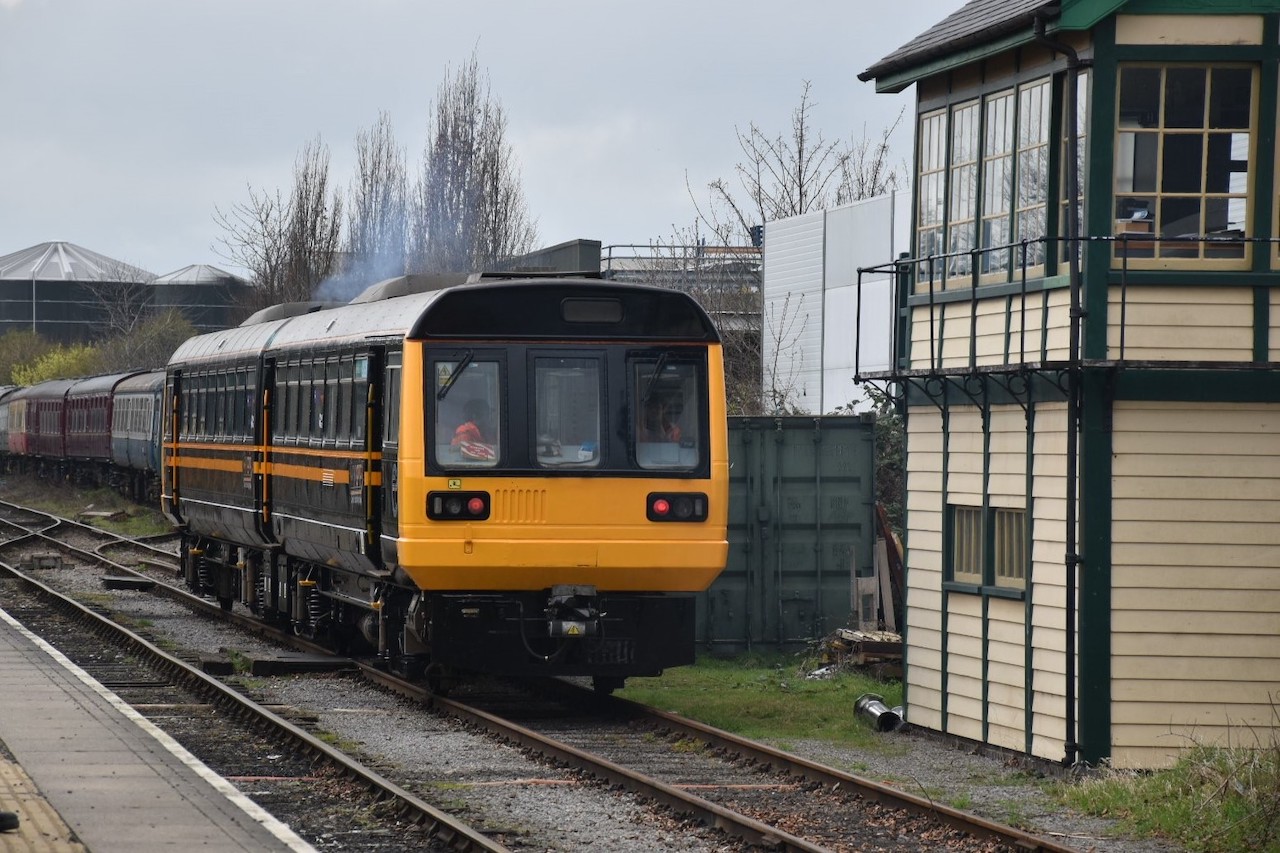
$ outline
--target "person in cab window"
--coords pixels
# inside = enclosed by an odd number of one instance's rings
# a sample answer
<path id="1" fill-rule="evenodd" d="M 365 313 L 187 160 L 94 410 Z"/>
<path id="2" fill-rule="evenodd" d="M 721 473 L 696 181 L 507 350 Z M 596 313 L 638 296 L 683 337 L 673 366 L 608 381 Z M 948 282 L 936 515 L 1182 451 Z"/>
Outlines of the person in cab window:
<path id="1" fill-rule="evenodd" d="M 495 457 L 495 452 L 490 443 L 494 437 L 491 433 L 489 405 L 482 398 L 473 398 L 466 401 L 463 408 L 463 421 L 456 429 L 451 442 L 453 446 L 458 448 L 464 458 L 477 461 L 492 461 Z"/>
<path id="2" fill-rule="evenodd" d="M 672 421 L 669 407 L 657 397 L 651 397 L 644 402 L 639 438 L 640 442 L 680 442 L 680 427 Z"/>

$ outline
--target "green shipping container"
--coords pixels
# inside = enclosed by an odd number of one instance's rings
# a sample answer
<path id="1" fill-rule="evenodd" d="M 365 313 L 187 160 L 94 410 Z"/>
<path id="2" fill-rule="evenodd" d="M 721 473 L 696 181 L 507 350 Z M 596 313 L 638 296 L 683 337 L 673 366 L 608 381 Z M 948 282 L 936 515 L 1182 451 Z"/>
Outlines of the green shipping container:
<path id="1" fill-rule="evenodd" d="M 872 576 L 874 545 L 874 419 L 870 416 L 792 416 L 729 418 L 730 499 L 728 567 L 711 587 L 697 598 L 697 639 L 702 649 L 727 654 L 757 649 L 798 650 L 850 622 L 854 576 Z"/>

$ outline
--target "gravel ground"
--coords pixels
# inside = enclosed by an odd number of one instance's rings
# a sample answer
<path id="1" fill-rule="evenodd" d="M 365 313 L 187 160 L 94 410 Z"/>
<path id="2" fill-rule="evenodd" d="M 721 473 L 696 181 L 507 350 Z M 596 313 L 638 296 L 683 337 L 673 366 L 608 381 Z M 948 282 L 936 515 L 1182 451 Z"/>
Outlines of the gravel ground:
<path id="1" fill-rule="evenodd" d="M 261 701 L 292 705 L 318 715 L 317 727 L 356 747 L 372 765 L 398 779 L 403 774 L 417 794 L 447 810 L 463 812 L 483 832 L 505 831 L 507 843 L 522 850 L 601 850 L 605 851 L 676 850 L 709 851 L 737 849 L 720 835 L 658 815 L 628 795 L 589 784 L 453 723 L 425 713 L 388 694 L 344 678 L 255 678 L 251 692 Z M 851 751 L 818 741 L 791 741 L 775 745 L 817 761 L 1001 822 L 1012 824 L 1082 850 L 1103 853 L 1149 853 L 1182 849 L 1173 844 L 1117 837 L 1115 822 L 1078 815 L 1052 800 L 1043 790 L 1046 774 L 999 755 L 979 754 L 972 747 L 944 741 L 910 728 L 881 735 L 880 749 Z M 213 653 L 230 648 L 246 654 L 272 651 L 272 645 L 193 615 L 173 603 L 142 593 L 105 593 L 98 576 L 70 570 L 42 570 L 53 585 L 128 603 L 121 609 L 147 626 L 146 631 L 193 652 Z"/>
<path id="2" fill-rule="evenodd" d="M 1015 757 L 980 753 L 973 744 L 961 744 L 906 726 L 900 731 L 880 734 L 881 748 L 873 751 L 845 749 L 822 741 L 792 741 L 776 744 L 782 749 L 874 781 L 891 785 L 909 793 L 985 817 L 1085 851 L 1104 853 L 1168 853 L 1184 849 L 1165 841 L 1121 837 L 1116 821 L 1079 814 L 1053 799 L 1043 790 L 1046 783 L 1067 777 L 1054 770 L 1028 763 Z"/>
<path id="3" fill-rule="evenodd" d="M 484 832 L 503 832 L 509 845 L 525 850 L 598 850 L 616 853 L 646 850 L 712 851 L 735 848 L 716 833 L 655 815 L 630 795 L 587 784 L 567 772 L 526 756 L 521 750 L 471 732 L 456 723 L 429 714 L 402 699 L 349 678 L 308 676 L 252 679 L 249 691 L 260 701 L 291 706 L 317 714 L 316 728 L 339 737 L 346 748 L 356 748 L 366 761 L 440 807 L 461 814 Z M 1077 814 L 1051 799 L 1043 789 L 1050 776 L 1040 768 L 930 736 L 910 727 L 881 735 L 881 748 L 852 750 L 821 741 L 788 741 L 777 746 L 812 759 L 1002 823 L 1009 823 L 1079 849 L 1101 853 L 1151 853 L 1181 850 L 1174 844 L 1118 837 L 1115 822 Z M 244 653 L 271 652 L 271 645 L 203 619 L 194 619 L 177 605 L 142 594 L 129 593 L 131 614 L 150 623 L 150 631 L 206 653 L 231 648 Z"/>

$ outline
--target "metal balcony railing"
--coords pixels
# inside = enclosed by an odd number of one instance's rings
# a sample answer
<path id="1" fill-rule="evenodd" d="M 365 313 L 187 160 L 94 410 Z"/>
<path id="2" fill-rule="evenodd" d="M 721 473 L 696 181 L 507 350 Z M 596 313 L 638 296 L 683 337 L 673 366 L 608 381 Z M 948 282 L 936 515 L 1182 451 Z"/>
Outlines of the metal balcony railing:
<path id="1" fill-rule="evenodd" d="M 1239 287 L 1280 287 L 1280 265 L 1275 252 L 1280 239 L 1226 235 L 1163 237 L 1146 233 L 1124 232 L 1113 235 L 1074 238 L 1047 237 L 958 252 L 903 258 L 875 266 L 858 268 L 856 329 L 876 319 L 863 317 L 865 276 L 891 276 L 890 315 L 883 319 L 890 331 L 889 349 L 894 370 L 863 374 L 863 340 L 855 345 L 855 378 L 890 379 L 899 374 L 954 374 L 978 371 L 1024 371 L 1036 365 L 1056 370 L 1081 364 L 1081 353 L 1067 351 L 1064 358 L 1049 360 L 1048 340 L 1050 332 L 1066 328 L 1028 322 L 1028 299 L 1042 291 L 1073 286 L 1068 277 L 1070 243 L 1080 254 L 1082 291 L 1103 285 L 1118 290 L 1118 305 L 1113 302 L 1107 318 L 1109 362 L 1129 362 L 1130 304 L 1134 287 L 1185 285 L 1187 273 L 1212 273 L 1214 286 L 1231 285 L 1233 276 L 1240 279 Z M 979 304 L 996 297 L 1012 298 L 1004 311 L 1018 315 L 1007 322 L 1010 342 L 1001 361 L 981 360 L 978 349 Z M 942 307 L 961 302 L 969 303 L 968 365 L 944 365 L 943 346 L 935 334 Z M 915 363 L 924 361 L 920 348 L 927 346 L 928 368 L 907 368 L 904 345 L 912 328 L 922 328 L 917 313 L 927 311 L 928 340 L 912 340 Z M 1263 360 L 1195 363 L 1199 367 L 1233 369 L 1274 367 L 1279 363 L 1271 353 Z M 1108 265 L 1102 277 L 1088 267 L 1100 259 Z M 1028 342 L 1033 336 L 1040 341 L 1039 351 L 1028 351 Z M 1106 253 L 1086 251 L 1090 245 L 1106 244 Z M 1262 279 L 1257 271 L 1275 269 L 1274 277 Z M 1257 264 L 1257 252 L 1266 252 L 1267 261 Z M 1239 331 L 1254 333 L 1252 326 Z"/>

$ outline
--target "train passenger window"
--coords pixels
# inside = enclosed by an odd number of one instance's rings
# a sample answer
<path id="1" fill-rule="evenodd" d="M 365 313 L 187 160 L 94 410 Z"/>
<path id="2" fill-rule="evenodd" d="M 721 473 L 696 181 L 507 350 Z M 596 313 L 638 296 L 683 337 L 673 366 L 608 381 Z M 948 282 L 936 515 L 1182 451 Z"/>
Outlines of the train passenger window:
<path id="1" fill-rule="evenodd" d="M 634 361 L 631 370 L 631 409 L 633 414 L 635 459 L 640 468 L 650 470 L 689 470 L 698 467 L 703 440 L 700 419 L 705 384 L 702 364 L 673 360 L 664 355 Z"/>
<path id="2" fill-rule="evenodd" d="M 353 364 L 352 360 L 349 356 L 342 358 L 339 364 L 338 385 L 338 416 L 336 426 L 337 436 L 341 441 L 349 442 L 352 436 L 352 398 Z"/>
<path id="3" fill-rule="evenodd" d="M 232 431 L 239 436 L 247 437 L 249 433 L 246 415 L 248 408 L 245 391 L 246 387 L 246 371 L 240 370 L 234 374 L 233 403 L 232 421 L 233 425 Z"/>
<path id="4" fill-rule="evenodd" d="M 300 367 L 296 364 L 290 364 L 286 371 L 287 382 L 286 399 L 286 409 L 284 427 L 284 435 L 296 441 L 299 431 L 301 405 L 300 398 Z"/>
<path id="5" fill-rule="evenodd" d="M 400 385 L 401 370 L 398 366 L 387 366 L 385 374 L 385 404 L 383 412 L 384 425 L 383 423 L 384 443 L 392 445 L 398 444 L 400 399 L 401 398 Z"/>
<path id="6" fill-rule="evenodd" d="M 208 377 L 203 375 L 196 378 L 196 420 L 195 433 L 200 436 L 207 436 L 208 412 Z"/>
<path id="7" fill-rule="evenodd" d="M 222 436 L 228 433 L 227 413 L 229 408 L 230 398 L 228 387 L 228 375 L 220 372 L 216 377 L 216 434 Z"/>
<path id="8" fill-rule="evenodd" d="M 362 444 L 366 437 L 366 403 L 368 392 L 368 358 L 360 357 L 355 360 L 352 400 L 352 434 L 355 441 Z"/>
<path id="9" fill-rule="evenodd" d="M 433 430 L 436 461 L 444 468 L 495 467 L 501 459 L 501 392 L 499 362 L 473 359 L 460 361 L 438 361 L 433 364 L 434 376 L 431 398 L 435 403 L 435 417 Z"/>
<path id="10" fill-rule="evenodd" d="M 601 442 L 601 419 L 602 373 L 600 361 L 594 358 L 544 358 L 535 359 L 535 457 L 538 465 L 551 468 L 580 467 L 598 467 L 603 457 Z"/>
<path id="11" fill-rule="evenodd" d="M 324 427 L 323 432 L 325 439 L 332 441 L 338 436 L 338 420 L 337 416 L 338 408 L 338 365 L 336 359 L 330 359 L 325 362 L 324 369 Z"/>
<path id="12" fill-rule="evenodd" d="M 296 435 L 303 439 L 313 428 L 312 390 L 309 377 L 310 365 L 302 365 L 299 370 L 298 385 L 298 402 Z"/>

